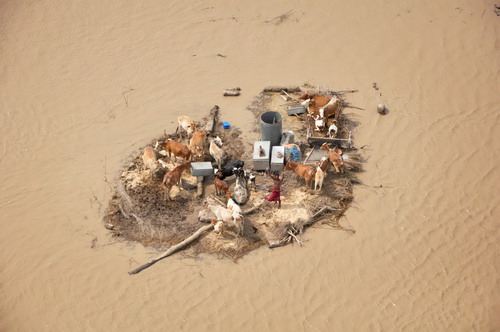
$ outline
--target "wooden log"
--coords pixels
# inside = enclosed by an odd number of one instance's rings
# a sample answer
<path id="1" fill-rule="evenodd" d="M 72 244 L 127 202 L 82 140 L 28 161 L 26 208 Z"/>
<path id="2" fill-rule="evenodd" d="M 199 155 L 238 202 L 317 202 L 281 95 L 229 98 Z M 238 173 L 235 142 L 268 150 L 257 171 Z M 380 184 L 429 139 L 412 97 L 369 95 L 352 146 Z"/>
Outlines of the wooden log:
<path id="1" fill-rule="evenodd" d="M 228 89 L 224 90 L 223 95 L 226 96 L 239 96 L 240 94 L 241 88 L 237 87 L 237 88 Z"/>
<path id="2" fill-rule="evenodd" d="M 301 91 L 300 87 L 298 86 L 268 86 L 263 89 L 263 92 L 280 92 L 284 91 L 288 93 L 300 93 Z"/>
<path id="3" fill-rule="evenodd" d="M 215 131 L 218 123 L 219 111 L 219 106 L 215 105 L 210 111 L 209 117 L 204 129 L 208 136 L 209 135 L 213 134 Z"/>
<path id="4" fill-rule="evenodd" d="M 260 208 L 263 204 L 265 201 L 265 199 L 258 204 L 254 206 L 253 207 L 246 210 L 244 210 L 240 213 L 243 215 L 247 215 L 254 212 Z"/>
<path id="5" fill-rule="evenodd" d="M 188 245 L 197 239 L 205 232 L 213 228 L 213 224 L 209 224 L 202 227 L 190 236 L 178 244 L 171 247 L 161 255 L 145 264 L 140 266 L 132 271 L 128 272 L 130 275 L 138 273 L 147 268 L 151 266 L 160 260 L 171 255 L 180 249 L 181 249 Z"/>

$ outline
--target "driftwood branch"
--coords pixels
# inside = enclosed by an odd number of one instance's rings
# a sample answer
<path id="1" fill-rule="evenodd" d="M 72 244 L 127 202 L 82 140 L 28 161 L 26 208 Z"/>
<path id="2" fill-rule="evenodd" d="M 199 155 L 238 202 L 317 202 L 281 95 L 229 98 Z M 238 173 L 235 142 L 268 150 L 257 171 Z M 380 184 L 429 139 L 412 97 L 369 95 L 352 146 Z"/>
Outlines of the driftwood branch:
<path id="1" fill-rule="evenodd" d="M 300 246 L 304 245 L 303 244 L 296 236 L 293 232 L 289 230 L 287 233 L 296 240 L 299 245 Z"/>
<path id="2" fill-rule="evenodd" d="M 223 92 L 223 96 L 239 96 L 240 94 L 241 88 L 237 87 L 238 88 L 226 89 Z"/>
<path id="3" fill-rule="evenodd" d="M 254 206 L 253 207 L 246 210 L 244 210 L 240 213 L 243 215 L 245 215 L 255 212 L 257 210 L 264 204 L 265 200 L 262 200 L 260 203 Z"/>
<path id="4" fill-rule="evenodd" d="M 300 93 L 301 91 L 300 87 L 298 86 L 268 86 L 263 89 L 263 92 L 280 92 L 284 91 L 288 93 Z"/>
<path id="5" fill-rule="evenodd" d="M 171 247 L 161 255 L 145 264 L 140 266 L 132 271 L 128 272 L 130 275 L 138 273 L 147 268 L 151 266 L 160 260 L 171 255 L 180 249 L 181 249 L 188 245 L 197 239 L 205 232 L 213 228 L 213 224 L 209 224 L 202 227 L 190 236 L 178 244 Z"/>

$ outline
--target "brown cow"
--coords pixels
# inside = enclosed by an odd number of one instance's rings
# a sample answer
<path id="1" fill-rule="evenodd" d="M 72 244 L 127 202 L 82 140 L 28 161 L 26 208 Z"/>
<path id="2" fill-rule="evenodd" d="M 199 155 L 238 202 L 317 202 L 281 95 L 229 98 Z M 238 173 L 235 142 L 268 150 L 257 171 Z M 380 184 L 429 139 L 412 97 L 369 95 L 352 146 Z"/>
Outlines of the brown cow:
<path id="1" fill-rule="evenodd" d="M 180 165 L 176 167 L 171 171 L 165 174 L 162 183 L 165 189 L 165 196 L 164 194 L 165 201 L 172 200 L 170 196 L 170 191 L 174 185 L 176 185 L 181 189 L 180 185 L 181 176 L 184 171 L 192 167 L 190 161 L 182 161 L 184 162 Z"/>
<path id="2" fill-rule="evenodd" d="M 191 151 L 193 157 L 200 158 L 203 156 L 204 152 L 205 141 L 206 135 L 205 131 L 200 130 L 194 133 L 190 140 L 189 145 L 189 147 Z"/>
<path id="3" fill-rule="evenodd" d="M 172 154 L 174 157 L 174 162 L 176 161 L 177 157 L 181 157 L 182 158 L 186 161 L 190 159 L 191 152 L 190 151 L 188 147 L 182 143 L 177 142 L 170 139 L 169 139 L 164 143 L 164 147 L 167 152 L 169 159 L 171 159 Z"/>
<path id="4" fill-rule="evenodd" d="M 285 171 L 288 170 L 293 170 L 298 177 L 303 177 L 307 186 L 310 187 L 310 183 L 314 178 L 316 170 L 314 166 L 308 165 L 299 164 L 299 163 L 291 161 L 288 161 L 284 169 Z"/>
<path id="5" fill-rule="evenodd" d="M 333 117 L 335 117 L 336 113 L 338 110 L 340 106 L 340 99 L 334 96 L 330 100 L 326 105 L 322 107 L 324 116 L 327 119 Z"/>
<path id="6" fill-rule="evenodd" d="M 343 161 L 342 150 L 339 148 L 330 149 L 328 146 L 328 143 L 325 143 L 319 148 L 328 152 L 328 157 L 332 165 L 334 166 L 337 173 L 341 172 L 343 173 L 344 172 L 343 167 L 344 162 Z"/>
<path id="7" fill-rule="evenodd" d="M 310 100 L 315 102 L 315 106 L 320 107 L 322 107 L 326 105 L 331 99 L 332 98 L 327 97 L 317 94 L 310 94 L 306 92 L 300 97 L 301 100 L 305 100 L 310 99 Z"/>

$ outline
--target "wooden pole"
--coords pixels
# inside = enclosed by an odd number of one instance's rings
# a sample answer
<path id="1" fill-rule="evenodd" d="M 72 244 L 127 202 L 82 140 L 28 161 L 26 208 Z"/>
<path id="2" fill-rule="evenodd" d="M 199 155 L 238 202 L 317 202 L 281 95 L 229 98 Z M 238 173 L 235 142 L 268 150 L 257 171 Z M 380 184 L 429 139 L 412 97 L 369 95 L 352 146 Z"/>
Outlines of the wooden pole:
<path id="1" fill-rule="evenodd" d="M 180 249 L 186 246 L 196 240 L 202 234 L 206 231 L 213 229 L 213 225 L 209 224 L 204 226 L 199 229 L 189 237 L 177 244 L 171 247 L 161 255 L 145 264 L 140 266 L 132 271 L 128 272 L 130 275 L 138 273 L 147 268 L 151 266 L 160 260 L 171 255 Z"/>

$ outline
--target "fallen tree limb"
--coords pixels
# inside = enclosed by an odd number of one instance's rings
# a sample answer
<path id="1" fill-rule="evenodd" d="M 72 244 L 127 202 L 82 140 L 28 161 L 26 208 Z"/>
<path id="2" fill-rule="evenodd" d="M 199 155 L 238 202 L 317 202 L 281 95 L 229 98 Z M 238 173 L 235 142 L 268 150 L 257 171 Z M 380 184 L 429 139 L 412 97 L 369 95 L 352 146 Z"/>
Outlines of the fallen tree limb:
<path id="1" fill-rule="evenodd" d="M 211 135 L 216 129 L 217 124 L 218 122 L 219 110 L 219 106 L 215 105 L 210 111 L 207 122 L 204 128 L 204 129 L 207 133 L 207 135 Z"/>
<path id="2" fill-rule="evenodd" d="M 301 90 L 299 86 L 268 86 L 263 89 L 264 92 L 279 92 L 284 91 L 290 93 L 297 93 L 301 92 Z"/>
<path id="3" fill-rule="evenodd" d="M 255 212 L 257 210 L 264 204 L 265 200 L 262 200 L 261 202 L 253 207 L 246 210 L 244 210 L 240 213 L 243 215 L 245 215 Z"/>
<path id="4" fill-rule="evenodd" d="M 237 88 L 227 89 L 223 91 L 223 96 L 239 96 L 240 94 L 241 89 L 238 86 Z"/>
<path id="5" fill-rule="evenodd" d="M 293 232 L 289 230 L 287 233 L 296 240 L 299 245 L 300 246 L 304 245 L 303 244 L 296 236 Z"/>
<path id="6" fill-rule="evenodd" d="M 181 242 L 171 247 L 161 255 L 145 264 L 140 266 L 132 271 L 128 272 L 130 275 L 138 273 L 147 268 L 151 266 L 160 260 L 171 255 L 180 249 L 181 249 L 188 245 L 197 239 L 200 235 L 209 230 L 213 229 L 213 225 L 209 224 L 202 227 L 190 236 Z"/>

